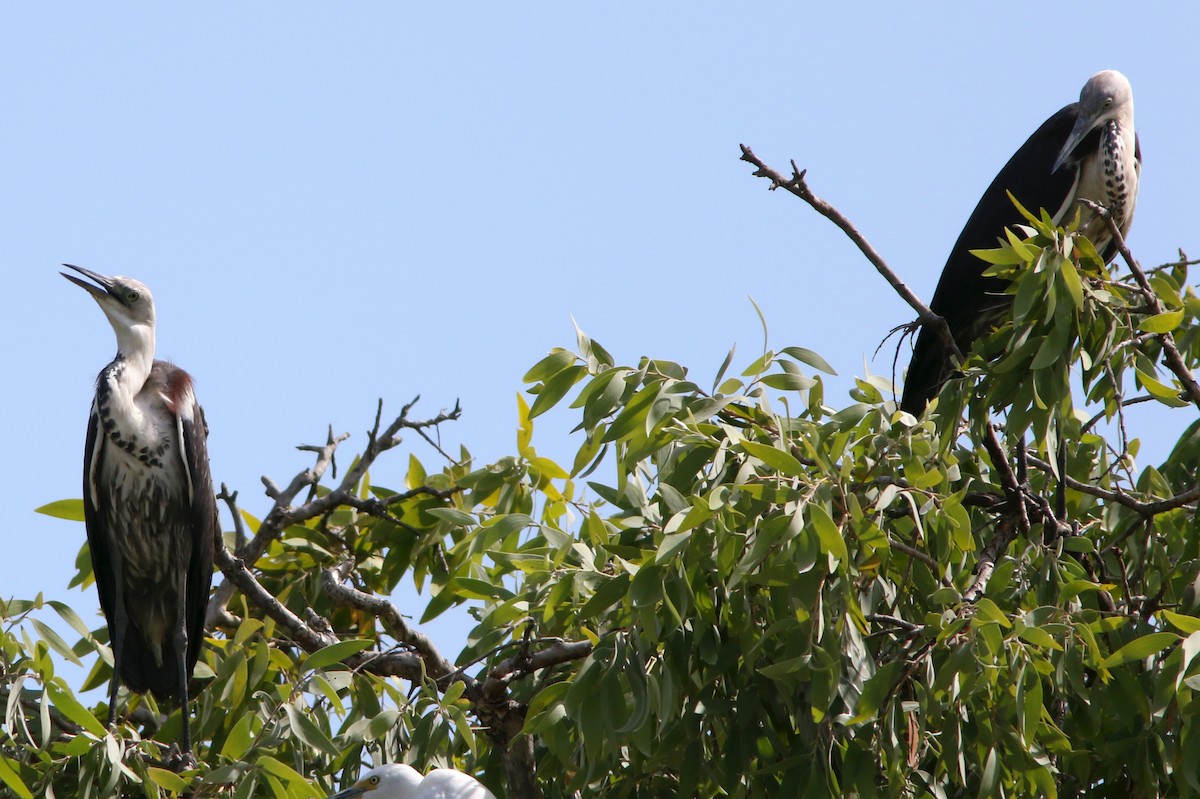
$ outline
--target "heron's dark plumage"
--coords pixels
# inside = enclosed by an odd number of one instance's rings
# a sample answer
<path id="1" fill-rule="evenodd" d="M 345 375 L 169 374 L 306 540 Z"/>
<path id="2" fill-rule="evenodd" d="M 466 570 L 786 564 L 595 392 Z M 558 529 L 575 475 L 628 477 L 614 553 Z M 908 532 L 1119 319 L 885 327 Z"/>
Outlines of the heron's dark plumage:
<path id="1" fill-rule="evenodd" d="M 985 191 L 952 248 L 929 307 L 946 320 L 959 350 L 966 356 L 976 340 L 996 326 L 1010 300 L 1005 294 L 1005 281 L 983 275 L 988 264 L 971 254 L 971 250 L 994 248 L 1006 229 L 1025 222 L 1008 196 L 1009 191 L 1026 208 L 1035 213 L 1044 208 L 1059 224 L 1068 221 L 1077 200 L 1082 168 L 1097 170 L 1102 166 L 1105 129 L 1099 126 L 1089 131 L 1067 154 L 1063 152 L 1084 110 L 1079 102 L 1067 105 L 1044 122 L 1013 155 Z M 919 331 L 904 385 L 900 408 L 918 416 L 953 372 L 950 352 L 937 328 L 926 325 Z M 1094 228 L 1088 230 L 1106 260 L 1112 257 L 1116 248 Z M 1129 212 L 1119 224 L 1127 231 L 1136 197 L 1136 184 L 1120 198 Z M 1134 170 L 1141 161 L 1140 147 L 1134 139 Z M 1088 195 L 1087 199 L 1105 202 L 1105 197 Z M 1054 168 L 1060 157 L 1065 157 L 1061 167 Z M 1104 180 L 1089 172 L 1086 178 Z M 1122 188 L 1109 186 L 1110 193 Z"/>
<path id="2" fill-rule="evenodd" d="M 160 699 L 179 699 L 184 720 L 181 744 L 186 757 L 191 758 L 188 714 L 189 682 L 202 647 L 218 523 L 206 445 L 207 428 L 188 373 L 168 362 L 155 360 L 155 310 L 148 288 L 131 278 L 104 276 L 79 267 L 68 267 L 95 281 L 94 285 L 64 272 L 64 276 L 89 292 L 105 312 L 117 336 L 118 355 L 99 374 L 87 430 L 84 464 L 85 521 L 95 580 L 108 627 L 115 671 L 109 694 L 109 725 L 115 720 L 117 688 L 121 682 L 134 692 L 150 692 Z"/>
<path id="3" fill-rule="evenodd" d="M 130 623 L 124 635 L 120 680 L 133 692 L 152 692 L 158 699 L 179 698 L 176 644 L 172 635 L 152 632 L 172 617 L 181 598 L 186 612 L 187 650 L 183 657 L 189 676 L 194 669 L 203 639 L 203 625 L 211 583 L 217 510 L 212 489 L 202 408 L 192 400 L 186 414 L 193 418 L 179 422 L 183 452 L 171 451 L 172 443 L 161 441 L 151 448 L 140 448 L 132 434 L 123 433 L 103 409 L 109 366 L 98 378 L 97 400 L 89 420 L 85 450 L 84 498 L 87 532 L 99 596 L 109 626 L 110 640 L 116 642 L 116 593 L 120 579 Z M 167 362 L 155 360 L 146 385 L 150 390 L 167 389 L 165 407 L 177 415 L 186 409 L 170 407 L 191 395 L 191 380 L 187 373 Z M 97 478 L 117 468 L 132 474 L 118 485 Z M 185 596 L 179 597 L 177 576 L 186 574 Z M 169 479 L 178 473 L 186 478 L 182 481 Z M 169 465 L 185 467 L 165 472 Z M 98 440 L 101 426 L 108 432 Z M 121 557 L 119 576 L 115 558 Z"/>

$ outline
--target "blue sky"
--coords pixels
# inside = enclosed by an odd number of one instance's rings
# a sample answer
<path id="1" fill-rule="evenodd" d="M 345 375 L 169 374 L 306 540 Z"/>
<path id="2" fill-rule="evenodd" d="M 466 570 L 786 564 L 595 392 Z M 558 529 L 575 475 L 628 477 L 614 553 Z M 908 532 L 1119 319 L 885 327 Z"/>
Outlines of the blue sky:
<path id="1" fill-rule="evenodd" d="M 37 516 L 34 507 L 79 493 L 83 437 L 94 376 L 115 352 L 112 332 L 91 298 L 56 275 L 61 261 L 147 282 L 158 304 L 160 354 L 192 372 L 209 420 L 213 477 L 240 491 L 245 509 L 264 514 L 260 475 L 284 482 L 310 462 L 294 445 L 321 441 L 329 424 L 360 447 L 380 396 L 391 412 L 419 393 L 425 415 L 462 401 L 465 417 L 442 435 L 488 461 L 514 450 L 519 379 L 549 348 L 574 345 L 571 317 L 624 363 L 648 355 L 680 361 L 706 384 L 735 343 L 743 366 L 758 354 L 762 335 L 749 295 L 763 308 L 773 346 L 803 345 L 819 352 L 840 371 L 826 395 L 838 405 L 855 375 L 890 372 L 892 347 L 873 352 L 888 330 L 913 316 L 837 229 L 792 197 L 770 191 L 738 157 L 741 142 L 782 170 L 794 157 L 816 191 L 842 209 L 922 297 L 929 298 L 947 253 L 980 193 L 1017 145 L 1100 69 L 1119 68 L 1132 82 L 1145 163 L 1130 244 L 1146 266 L 1198 251 L 1197 71 L 1189 36 L 1200 27 L 1200 6 L 1144 4 L 1115 30 L 1129 5 L 1100 3 L 1096 15 L 1032 4 L 841 5 L 831 10 L 793 3 L 745 5 L 297 4 L 24 4 L 5 8 L 0 36 L 0 256 L 9 288 L 2 330 L 7 365 L 0 405 L 6 504 L 0 596 L 61 598 L 99 626 L 95 592 L 66 591 L 83 526 Z M 569 463 L 573 418 L 556 412 L 538 420 L 535 446 Z M 1195 415 L 1186 410 L 1143 418 L 1158 453 Z M 466 627 L 453 617 L 429 631 L 454 656 Z M 380 485 L 399 485 L 407 458 L 398 452 L 372 475 Z M 438 456 L 414 436 L 410 448 L 431 468 Z M 419 617 L 424 601 L 402 595 L 403 610 Z"/>

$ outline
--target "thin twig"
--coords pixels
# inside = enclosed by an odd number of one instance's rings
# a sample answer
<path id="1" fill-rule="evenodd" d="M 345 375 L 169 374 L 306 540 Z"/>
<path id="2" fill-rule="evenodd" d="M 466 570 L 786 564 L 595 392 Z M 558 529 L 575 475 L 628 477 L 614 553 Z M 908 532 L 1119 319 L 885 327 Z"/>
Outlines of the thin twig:
<path id="1" fill-rule="evenodd" d="M 1145 298 L 1153 314 L 1162 313 L 1162 305 L 1139 264 L 1128 248 L 1119 226 L 1108 208 L 1087 200 L 1082 200 L 1086 205 L 1105 220 L 1117 246 Z M 1200 409 L 1200 384 L 1187 366 L 1170 332 L 1156 334 L 1163 348 L 1164 361 L 1167 367 L 1179 380 L 1191 402 Z"/>
<path id="2" fill-rule="evenodd" d="M 818 212 L 836 224 L 855 244 L 864 255 L 900 296 L 917 312 L 920 324 L 932 326 L 938 330 L 949 351 L 959 360 L 963 360 L 963 354 L 957 345 L 948 324 L 944 318 L 930 310 L 887 264 L 882 257 L 850 221 L 832 205 L 813 193 L 805 180 L 806 170 L 800 170 L 794 161 L 790 162 L 794 173 L 789 180 L 759 159 L 748 146 L 741 144 L 741 159 L 757 167 L 754 176 L 768 178 L 771 182 L 771 190 L 781 187 L 803 200 Z"/>

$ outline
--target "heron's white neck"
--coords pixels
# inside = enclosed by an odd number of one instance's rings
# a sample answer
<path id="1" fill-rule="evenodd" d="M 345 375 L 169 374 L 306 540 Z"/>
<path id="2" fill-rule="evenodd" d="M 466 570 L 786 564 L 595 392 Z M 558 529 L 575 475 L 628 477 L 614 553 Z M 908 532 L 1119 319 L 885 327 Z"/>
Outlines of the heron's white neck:
<path id="1" fill-rule="evenodd" d="M 149 375 L 153 365 L 155 350 L 155 330 L 153 324 L 136 324 L 130 325 L 113 326 L 117 337 L 117 360 L 123 360 L 125 365 L 116 376 L 116 384 L 130 397 L 134 396 L 140 391 Z"/>

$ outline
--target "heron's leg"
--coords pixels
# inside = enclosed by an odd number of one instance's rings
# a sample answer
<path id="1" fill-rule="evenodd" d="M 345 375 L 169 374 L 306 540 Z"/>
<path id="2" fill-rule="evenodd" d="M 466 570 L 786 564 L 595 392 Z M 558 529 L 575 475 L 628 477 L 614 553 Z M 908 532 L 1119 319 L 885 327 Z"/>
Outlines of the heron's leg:
<path id="1" fill-rule="evenodd" d="M 109 642 L 113 653 L 113 672 L 110 685 L 107 727 L 111 728 L 115 722 L 117 703 L 117 696 L 121 678 L 121 667 L 123 660 L 125 639 L 128 626 L 128 617 L 125 605 L 122 559 L 117 548 L 110 545 L 110 550 L 116 554 L 112 561 L 115 574 L 115 599 L 113 633 L 113 640 Z"/>
<path id="2" fill-rule="evenodd" d="M 179 698 L 182 726 L 181 748 L 186 757 L 192 754 L 189 724 L 188 667 L 188 637 L 186 607 L 187 575 L 185 570 L 182 576 L 176 597 L 174 638 Z"/>

